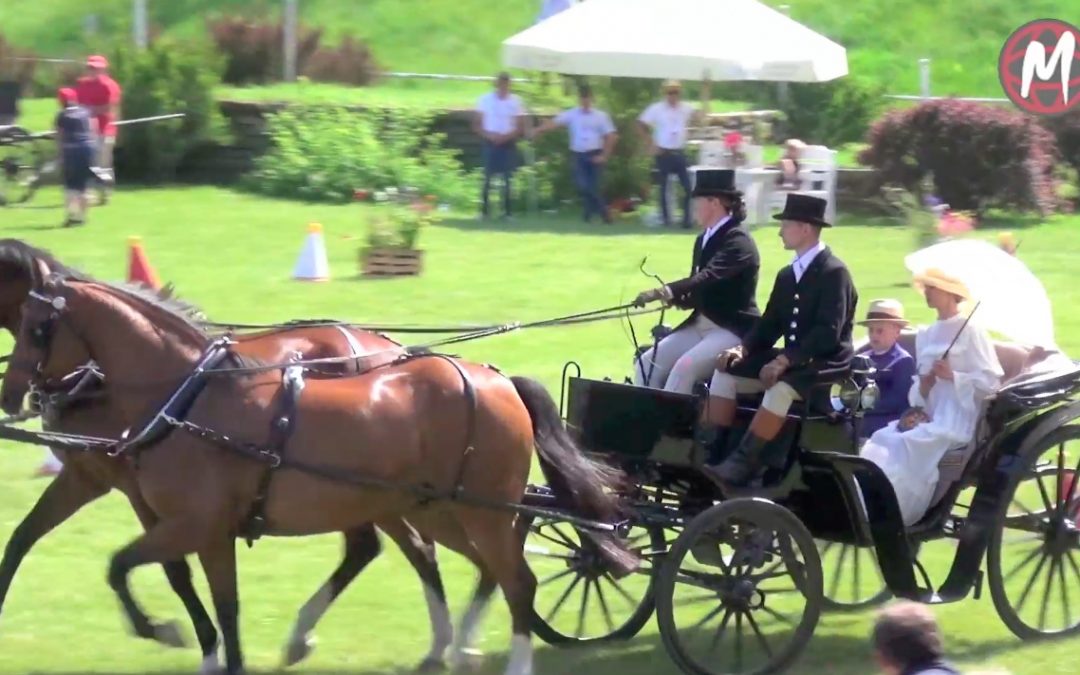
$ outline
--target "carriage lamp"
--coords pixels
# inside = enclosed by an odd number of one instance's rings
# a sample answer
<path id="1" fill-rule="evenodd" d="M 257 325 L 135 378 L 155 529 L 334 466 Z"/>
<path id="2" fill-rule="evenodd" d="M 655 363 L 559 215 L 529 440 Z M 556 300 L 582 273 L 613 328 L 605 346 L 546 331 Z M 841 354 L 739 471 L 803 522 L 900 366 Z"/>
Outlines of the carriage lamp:
<path id="1" fill-rule="evenodd" d="M 844 413 L 853 410 L 859 402 L 860 395 L 860 391 L 856 385 L 850 379 L 843 382 L 833 383 L 830 388 L 830 403 L 834 411 L 838 413 Z"/>
<path id="2" fill-rule="evenodd" d="M 862 410 L 871 410 L 875 408 L 880 396 L 880 389 L 874 381 L 869 381 L 862 390 L 860 396 L 860 406 Z"/>

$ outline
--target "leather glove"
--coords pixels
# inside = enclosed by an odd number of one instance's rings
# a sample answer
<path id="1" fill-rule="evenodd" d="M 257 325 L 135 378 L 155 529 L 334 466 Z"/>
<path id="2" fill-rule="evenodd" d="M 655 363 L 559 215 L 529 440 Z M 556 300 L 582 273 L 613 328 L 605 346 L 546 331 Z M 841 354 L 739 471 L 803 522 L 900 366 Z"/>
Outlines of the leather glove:
<path id="1" fill-rule="evenodd" d="M 722 352 L 717 358 L 716 363 L 716 371 L 725 372 L 742 358 L 742 347 L 739 346 Z"/>
<path id="2" fill-rule="evenodd" d="M 670 293 L 666 287 L 649 290 L 638 294 L 633 303 L 636 307 L 644 307 L 647 303 L 659 300 L 670 300 Z"/>

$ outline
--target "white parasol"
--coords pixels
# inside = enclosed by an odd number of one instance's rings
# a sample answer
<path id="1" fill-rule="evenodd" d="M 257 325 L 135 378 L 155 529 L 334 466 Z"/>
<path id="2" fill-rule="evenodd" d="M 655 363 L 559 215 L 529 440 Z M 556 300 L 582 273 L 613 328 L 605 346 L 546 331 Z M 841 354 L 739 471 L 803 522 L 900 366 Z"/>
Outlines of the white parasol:
<path id="1" fill-rule="evenodd" d="M 914 275 L 934 267 L 964 282 L 979 305 L 973 320 L 985 328 L 1027 345 L 1042 347 L 1050 351 L 1056 350 L 1051 302 L 1042 284 L 1022 261 L 988 242 L 972 239 L 956 239 L 937 244 L 908 255 L 905 259 L 905 265 Z"/>

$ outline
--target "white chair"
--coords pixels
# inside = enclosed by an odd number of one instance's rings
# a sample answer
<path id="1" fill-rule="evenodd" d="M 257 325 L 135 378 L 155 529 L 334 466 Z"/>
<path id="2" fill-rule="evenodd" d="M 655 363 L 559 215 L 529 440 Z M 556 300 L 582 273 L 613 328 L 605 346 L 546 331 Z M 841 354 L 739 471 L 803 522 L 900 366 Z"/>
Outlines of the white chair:
<path id="1" fill-rule="evenodd" d="M 829 222 L 835 222 L 836 212 L 835 198 L 837 167 L 836 158 L 837 152 L 824 146 L 806 146 L 799 154 L 799 177 L 801 181 L 801 188 L 795 192 L 825 199 L 827 201 L 826 218 Z M 773 186 L 769 186 L 768 207 L 772 210 L 782 209 L 786 201 L 786 196 L 790 191 L 780 190 Z"/>
<path id="2" fill-rule="evenodd" d="M 763 146 L 759 145 L 751 145 L 745 144 L 741 147 L 744 158 L 743 168 L 761 168 L 763 165 Z"/>
<path id="3" fill-rule="evenodd" d="M 716 167 L 725 167 L 729 164 L 727 149 L 722 141 L 707 140 L 700 144 L 697 166 Z"/>

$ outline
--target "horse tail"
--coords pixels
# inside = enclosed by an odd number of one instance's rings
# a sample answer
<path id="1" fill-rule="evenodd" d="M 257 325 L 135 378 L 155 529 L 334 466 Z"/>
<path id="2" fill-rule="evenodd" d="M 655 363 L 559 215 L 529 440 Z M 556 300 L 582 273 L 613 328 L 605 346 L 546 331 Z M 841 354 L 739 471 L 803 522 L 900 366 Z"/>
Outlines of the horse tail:
<path id="1" fill-rule="evenodd" d="M 624 476 L 621 471 L 587 457 L 565 428 L 557 404 L 542 384 L 530 378 L 517 376 L 510 379 L 530 416 L 541 469 L 557 500 L 572 508 L 576 515 L 602 522 L 612 522 L 620 515 L 619 500 L 613 491 L 623 482 Z M 610 534 L 585 531 L 586 535 L 598 546 L 620 576 L 633 570 L 637 565 L 637 559 Z"/>

